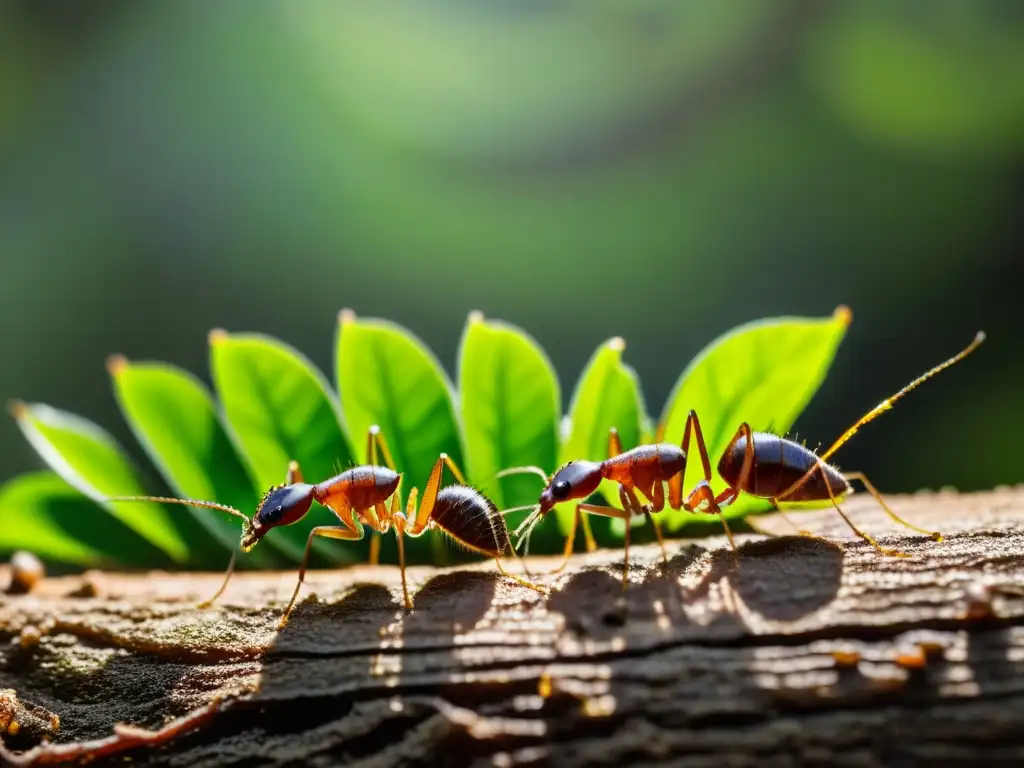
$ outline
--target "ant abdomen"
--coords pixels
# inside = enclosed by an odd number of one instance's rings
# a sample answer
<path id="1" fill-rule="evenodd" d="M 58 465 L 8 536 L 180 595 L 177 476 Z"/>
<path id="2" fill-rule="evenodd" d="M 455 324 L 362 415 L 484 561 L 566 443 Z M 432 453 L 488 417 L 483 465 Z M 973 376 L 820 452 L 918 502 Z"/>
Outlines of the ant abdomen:
<path id="1" fill-rule="evenodd" d="M 462 485 L 451 485 L 439 490 L 430 519 L 448 535 L 469 549 L 499 559 L 509 547 L 510 541 L 506 524 L 493 502 L 474 488 Z"/>
<path id="2" fill-rule="evenodd" d="M 746 442 L 746 437 L 739 437 L 724 453 L 718 465 L 719 474 L 732 487 L 758 497 L 773 498 L 783 493 L 812 470 L 819 462 L 818 457 L 803 445 L 770 433 L 753 433 L 754 451 L 754 460 L 744 487 L 740 487 Z M 821 461 L 822 471 L 811 473 L 802 485 L 786 496 L 786 500 L 791 502 L 812 501 L 827 501 L 832 496 L 842 496 L 850 490 L 848 482 L 838 470 Z"/>

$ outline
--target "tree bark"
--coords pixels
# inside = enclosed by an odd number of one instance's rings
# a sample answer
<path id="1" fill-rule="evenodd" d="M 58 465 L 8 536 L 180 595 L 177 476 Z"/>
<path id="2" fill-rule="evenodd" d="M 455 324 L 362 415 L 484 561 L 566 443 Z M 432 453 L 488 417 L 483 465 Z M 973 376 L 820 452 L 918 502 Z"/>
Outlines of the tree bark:
<path id="1" fill-rule="evenodd" d="M 619 607 L 622 550 L 576 555 L 564 573 L 546 576 L 558 559 L 530 559 L 531 573 L 553 590 L 547 598 L 497 575 L 493 561 L 445 570 L 409 569 L 416 607 L 404 612 L 397 570 L 389 567 L 312 572 L 288 627 L 278 632 L 276 622 L 294 587 L 296 572 L 238 574 L 217 606 L 200 612 L 193 605 L 216 590 L 221 574 L 103 574 L 45 579 L 30 595 L 4 596 L 0 605 L 0 686 L 0 724 L 6 728 L 7 760 L 60 760 L 103 746 L 93 765 L 184 766 L 389 765 L 805 765 L 1024 764 L 1024 491 L 1023 487 L 977 494 L 927 493 L 889 499 L 898 514 L 947 535 L 940 543 L 892 524 L 867 497 L 850 500 L 847 512 L 865 529 L 913 558 L 886 558 L 852 535 L 834 511 L 790 513 L 789 518 L 829 540 L 798 536 L 778 515 L 759 519 L 775 536 L 740 534 L 738 567 L 724 537 L 670 541 L 667 566 L 655 544 L 632 548 L 625 613 Z M 111 736 L 115 722 L 153 729 L 195 711 L 164 744 L 148 744 L 139 732 Z M 25 753 L 43 738 L 50 746 Z"/>

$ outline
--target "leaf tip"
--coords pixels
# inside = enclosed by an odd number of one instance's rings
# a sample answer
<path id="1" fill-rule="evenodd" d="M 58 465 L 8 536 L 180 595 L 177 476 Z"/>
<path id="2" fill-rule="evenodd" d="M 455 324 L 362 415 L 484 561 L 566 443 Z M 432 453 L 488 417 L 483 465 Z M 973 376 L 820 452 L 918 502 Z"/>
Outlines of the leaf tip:
<path id="1" fill-rule="evenodd" d="M 471 325 L 479 324 L 484 322 L 484 315 L 482 311 L 478 310 L 471 310 L 468 314 L 467 322 Z"/>
<path id="2" fill-rule="evenodd" d="M 343 308 L 338 315 L 338 320 L 339 324 L 344 325 L 353 323 L 356 319 L 356 312 L 350 308 Z"/>
<path id="3" fill-rule="evenodd" d="M 129 365 L 127 358 L 121 354 L 113 354 L 108 356 L 105 363 L 107 371 L 112 375 L 116 376 L 125 371 Z"/>
<path id="4" fill-rule="evenodd" d="M 846 305 L 838 305 L 833 313 L 833 318 L 847 327 L 851 324 L 853 317 L 852 310 Z"/>
<path id="5" fill-rule="evenodd" d="M 10 399 L 7 403 L 6 407 L 9 414 L 16 420 L 20 420 L 28 415 L 29 407 L 25 402 L 18 399 Z"/>
<path id="6" fill-rule="evenodd" d="M 208 334 L 208 341 L 210 345 L 216 345 L 225 342 L 229 339 L 229 334 L 225 329 L 219 328 L 212 328 Z"/>
<path id="7" fill-rule="evenodd" d="M 610 339 L 607 344 L 610 349 L 617 352 L 623 352 L 626 348 L 626 342 L 624 338 L 617 336 Z"/>

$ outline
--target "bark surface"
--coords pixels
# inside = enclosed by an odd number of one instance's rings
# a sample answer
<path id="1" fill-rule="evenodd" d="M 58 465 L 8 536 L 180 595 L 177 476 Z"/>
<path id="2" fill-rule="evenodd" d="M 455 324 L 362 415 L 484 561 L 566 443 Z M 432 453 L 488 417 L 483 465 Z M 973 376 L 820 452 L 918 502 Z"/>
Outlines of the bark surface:
<path id="1" fill-rule="evenodd" d="M 849 514 L 884 544 L 908 552 L 912 559 L 885 558 L 851 534 L 834 511 L 790 513 L 790 518 L 829 541 L 799 536 L 777 515 L 759 523 L 777 536 L 741 535 L 738 567 L 724 538 L 670 541 L 667 567 L 656 545 L 632 548 L 625 614 L 620 611 L 621 549 L 575 556 L 564 573 L 545 576 L 558 559 L 531 559 L 531 572 L 553 590 L 547 598 L 497 575 L 493 562 L 447 570 L 409 569 L 417 607 L 403 611 L 397 570 L 390 567 L 311 572 L 290 625 L 279 631 L 276 624 L 297 573 L 239 574 L 217 607 L 199 612 L 193 605 L 216 590 L 221 574 L 104 574 L 46 579 L 31 594 L 2 596 L 0 614 L 0 710 L 3 740 L 18 753 L 48 738 L 53 748 L 89 739 L 110 745 L 115 722 L 153 729 L 216 701 L 224 701 L 163 745 L 143 744 L 93 761 L 98 765 L 198 766 L 585 765 L 805 765 L 1024 764 L 1024 492 L 1024 487 L 978 494 L 926 493 L 889 499 L 898 514 L 947 535 L 941 544 L 892 524 L 867 498 L 848 503 Z M 40 757 L 55 760 L 64 753 L 43 750 Z M 126 732 L 114 749 L 130 745 Z"/>

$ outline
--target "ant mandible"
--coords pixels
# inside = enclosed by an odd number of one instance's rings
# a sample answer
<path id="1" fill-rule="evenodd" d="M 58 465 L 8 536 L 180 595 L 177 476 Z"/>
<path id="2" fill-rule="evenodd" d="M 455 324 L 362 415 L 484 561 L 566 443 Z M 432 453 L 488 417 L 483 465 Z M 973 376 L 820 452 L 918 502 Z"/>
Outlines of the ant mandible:
<path id="1" fill-rule="evenodd" d="M 463 475 L 447 454 L 441 453 L 428 479 L 418 510 L 416 504 L 418 489 L 411 489 L 405 513 L 400 510 L 399 489 L 403 475 L 395 471 L 390 452 L 379 427 L 371 426 L 368 437 L 370 464 L 354 466 L 329 479 L 314 485 L 305 483 L 297 462 L 290 463 L 285 483 L 272 488 L 262 497 L 251 519 L 235 508 L 214 502 L 153 496 L 112 497 L 107 501 L 133 501 L 144 500 L 225 511 L 244 520 L 239 550 L 249 552 L 273 528 L 296 523 L 303 518 L 315 501 L 328 509 L 339 519 L 340 525 L 313 527 L 308 537 L 296 587 L 279 623 L 282 628 L 286 625 L 305 577 L 312 543 L 315 536 L 354 541 L 365 537 L 364 526 L 384 535 L 394 526 L 397 541 L 404 603 L 407 610 L 413 607 L 407 584 L 404 551 L 404 536 L 417 537 L 436 527 L 469 550 L 494 558 L 500 573 L 522 585 L 543 593 L 546 589 L 506 571 L 500 562 L 505 551 L 512 548 L 505 520 L 490 499 L 466 484 Z M 232 555 L 222 583 L 214 596 L 198 605 L 202 608 L 211 606 L 224 591 L 234 570 L 238 551 Z M 458 483 L 441 488 L 442 472 L 446 465 Z M 376 465 L 378 446 L 388 466 Z"/>
<path id="2" fill-rule="evenodd" d="M 557 503 L 588 498 L 605 478 L 617 483 L 622 508 L 578 502 L 567 540 L 562 564 L 555 572 L 562 570 L 567 564 L 582 512 L 626 519 L 624 542 L 625 558 L 623 589 L 627 585 L 630 518 L 641 513 L 653 524 L 666 563 L 667 556 L 661 531 L 651 514 L 662 511 L 667 503 L 672 509 L 719 515 L 735 555 L 736 545 L 722 511 L 743 493 L 769 500 L 777 510 L 784 503 L 830 502 L 854 533 L 885 555 L 907 557 L 905 553 L 883 547 L 873 538 L 859 529 L 841 509 L 838 502 L 852 492 L 851 481 L 859 480 L 892 520 L 941 542 L 941 534 L 915 526 L 896 515 L 862 471 L 843 473 L 825 462 L 863 426 L 893 407 L 894 403 L 928 379 L 967 356 L 983 342 L 986 335 L 981 330 L 964 350 L 929 370 L 879 404 L 848 429 L 820 456 L 801 444 L 768 432 L 753 432 L 747 422 L 742 423 L 721 457 L 717 469 L 728 487 L 716 495 L 711 487 L 712 473 L 708 453 L 696 412 L 689 412 L 680 446 L 662 442 L 638 446 L 623 453 L 616 429 L 610 430 L 608 459 L 601 462 L 578 460 L 568 463 L 549 478 L 539 467 L 521 467 L 504 470 L 498 476 L 526 472 L 539 473 L 547 483 L 538 502 L 515 534 L 522 535 L 520 541 L 527 540 L 533 528 Z M 695 437 L 705 478 L 683 499 L 682 485 L 691 435 Z M 595 547 L 587 530 L 588 550 Z M 641 504 L 637 492 L 648 500 Z M 658 431 L 659 440 L 663 434 L 663 424 Z"/>

